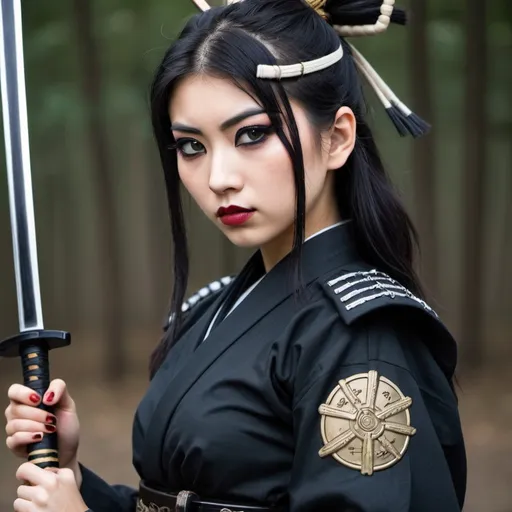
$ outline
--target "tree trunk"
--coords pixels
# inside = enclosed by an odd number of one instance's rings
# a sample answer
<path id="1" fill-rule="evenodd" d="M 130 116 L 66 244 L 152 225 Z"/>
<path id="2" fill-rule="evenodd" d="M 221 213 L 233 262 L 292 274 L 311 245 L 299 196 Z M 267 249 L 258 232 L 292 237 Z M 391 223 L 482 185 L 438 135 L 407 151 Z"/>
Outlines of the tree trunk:
<path id="1" fill-rule="evenodd" d="M 153 307 L 153 313 L 150 317 L 150 322 L 159 327 L 163 325 L 169 309 L 172 292 L 172 274 L 171 231 L 165 191 L 165 183 L 154 140 L 147 138 L 145 142 L 146 172 L 148 181 L 146 190 L 148 195 L 146 202 L 148 206 L 148 216 L 149 258 L 150 280 L 151 292 L 154 296 L 152 301 Z"/>
<path id="2" fill-rule="evenodd" d="M 465 159 L 463 173 L 464 206 L 463 213 L 464 230 L 462 298 L 461 303 L 461 336 L 463 362 L 471 369 L 478 369 L 483 357 L 482 299 L 484 295 L 483 284 L 483 242 L 482 237 L 483 223 L 484 174 L 486 161 L 487 116 L 486 111 L 487 74 L 486 7 L 486 3 L 479 0 L 466 0 L 466 80 L 465 103 Z"/>
<path id="3" fill-rule="evenodd" d="M 505 198 L 504 213 L 503 217 L 499 243 L 498 258 L 499 256 L 497 276 L 503 276 L 503 280 L 499 280 L 495 285 L 499 291 L 497 295 L 497 301 L 503 312 L 512 307 L 512 299 L 509 292 L 512 288 L 512 270 L 509 263 L 512 259 L 512 238 L 511 234 L 512 218 L 512 80 L 509 75 L 507 82 L 508 88 L 507 105 L 508 114 L 507 121 L 503 127 L 503 131 L 500 135 L 507 143 L 507 151 L 506 155 L 509 171 L 507 176 Z M 502 0 L 502 11 L 504 14 L 504 19 L 508 20 L 509 31 L 512 32 L 512 7 L 509 0 Z M 501 62 L 510 62 L 512 58 L 512 43 L 510 40 L 503 54 Z M 504 327 L 507 328 L 507 323 L 504 317 L 503 322 Z M 512 324 L 509 319 L 509 326 L 512 330 Z"/>
<path id="4" fill-rule="evenodd" d="M 437 268 L 438 246 L 435 209 L 436 205 L 436 188 L 435 165 L 436 146 L 434 133 L 413 142 L 412 163 L 414 186 L 415 222 L 420 238 L 422 256 L 420 273 L 429 296 L 435 297 L 438 291 L 437 286 Z M 410 0 L 411 20 L 409 48 L 409 67 L 411 75 L 412 102 L 413 110 L 428 122 L 435 126 L 431 96 L 430 67 L 428 47 L 428 23 L 427 0 Z"/>
<path id="5" fill-rule="evenodd" d="M 102 319 L 105 344 L 105 378 L 112 382 L 120 380 L 125 373 L 126 367 L 126 356 L 122 333 L 122 298 L 120 265 L 120 254 L 116 231 L 115 186 L 112 174 L 109 168 L 107 138 L 107 132 L 102 114 L 104 110 L 102 103 L 102 75 L 98 49 L 93 35 L 92 2 L 88 0 L 74 0 L 75 27 L 82 72 L 83 99 L 87 118 L 87 129 L 92 160 L 91 179 L 98 212 L 98 227 L 101 281 Z"/>
<path id="6" fill-rule="evenodd" d="M 150 326 L 155 326 L 159 335 L 162 324 L 166 323 L 172 294 L 172 269 L 171 230 L 164 175 L 159 156 L 158 149 L 149 124 L 150 133 L 143 139 L 144 171 L 145 186 L 144 191 L 145 196 L 142 200 L 146 206 L 148 247 L 149 270 L 148 276 L 151 299 L 150 314 L 148 318 Z M 151 30 L 151 11 L 154 7 L 154 3 L 147 2 L 137 7 L 137 25 L 145 28 L 138 31 L 139 40 L 137 46 L 141 49 L 145 48 L 147 44 L 146 34 Z M 131 80 L 133 84 L 138 84 L 138 90 L 146 95 L 151 74 L 146 67 L 146 59 L 140 55 L 137 59 L 137 65 L 133 66 Z M 149 346 L 154 345 L 160 339 L 157 337 L 149 341 Z M 141 114 L 148 116 L 146 101 Z M 140 125 L 140 118 L 134 120 Z"/>

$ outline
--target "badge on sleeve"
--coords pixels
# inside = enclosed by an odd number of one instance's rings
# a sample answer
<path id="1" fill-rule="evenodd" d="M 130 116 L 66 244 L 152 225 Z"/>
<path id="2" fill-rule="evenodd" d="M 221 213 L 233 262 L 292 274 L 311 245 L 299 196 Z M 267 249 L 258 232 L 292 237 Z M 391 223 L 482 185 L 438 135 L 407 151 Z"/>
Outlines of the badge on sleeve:
<path id="1" fill-rule="evenodd" d="M 404 396 L 398 387 L 388 379 L 379 375 L 373 370 L 366 373 L 357 374 L 347 379 L 341 379 L 324 404 L 320 405 L 319 410 L 321 417 L 321 433 L 324 445 L 319 452 L 320 457 L 333 456 L 335 460 L 348 467 L 359 470 L 364 475 L 372 475 L 374 471 L 382 470 L 395 464 L 401 459 L 407 448 L 410 436 L 414 435 L 417 430 L 410 425 L 409 409 L 413 399 Z"/>

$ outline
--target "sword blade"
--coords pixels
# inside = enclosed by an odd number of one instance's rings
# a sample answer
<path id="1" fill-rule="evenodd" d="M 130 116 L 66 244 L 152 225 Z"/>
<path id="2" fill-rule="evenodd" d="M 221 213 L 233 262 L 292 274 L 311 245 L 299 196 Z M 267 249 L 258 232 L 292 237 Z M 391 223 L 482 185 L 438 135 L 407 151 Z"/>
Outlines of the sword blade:
<path id="1" fill-rule="evenodd" d="M 5 146 L 9 193 L 11 222 L 20 332 L 44 329 L 43 322 L 38 266 L 30 156 L 24 66 L 21 6 L 20 0 L 1 0 L 0 19 L 0 63 L 1 85 Z"/>

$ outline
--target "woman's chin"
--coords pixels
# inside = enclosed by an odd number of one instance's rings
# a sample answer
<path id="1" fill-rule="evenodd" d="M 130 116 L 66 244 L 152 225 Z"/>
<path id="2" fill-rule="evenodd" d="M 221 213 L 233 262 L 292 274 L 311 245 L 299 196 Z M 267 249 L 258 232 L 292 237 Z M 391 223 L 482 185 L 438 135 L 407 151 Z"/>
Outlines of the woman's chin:
<path id="1" fill-rule="evenodd" d="M 225 235 L 233 245 L 237 246 L 237 247 L 250 249 L 254 248 L 258 248 L 265 244 L 269 240 L 269 236 L 265 237 L 262 233 L 258 233 L 254 230 L 245 228 L 236 228 L 234 229 L 222 229 Z"/>

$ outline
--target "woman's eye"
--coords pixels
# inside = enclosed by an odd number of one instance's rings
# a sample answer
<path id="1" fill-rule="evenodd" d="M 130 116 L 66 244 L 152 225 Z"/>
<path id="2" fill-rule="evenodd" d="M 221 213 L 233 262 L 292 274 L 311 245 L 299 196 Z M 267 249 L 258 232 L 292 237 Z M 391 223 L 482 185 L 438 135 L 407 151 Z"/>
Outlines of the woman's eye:
<path id="1" fill-rule="evenodd" d="M 272 127 L 264 126 L 260 127 L 253 127 L 240 131 L 236 139 L 236 145 L 250 145 L 259 143 L 266 139 L 271 131 Z"/>
<path id="2" fill-rule="evenodd" d="M 185 156 L 189 157 L 190 156 L 194 156 L 205 152 L 204 145 L 199 142 L 195 140 L 182 140 L 177 142 L 177 147 L 181 153 Z"/>

